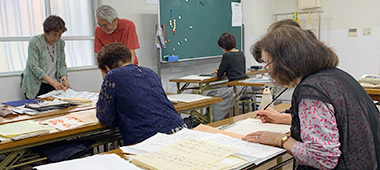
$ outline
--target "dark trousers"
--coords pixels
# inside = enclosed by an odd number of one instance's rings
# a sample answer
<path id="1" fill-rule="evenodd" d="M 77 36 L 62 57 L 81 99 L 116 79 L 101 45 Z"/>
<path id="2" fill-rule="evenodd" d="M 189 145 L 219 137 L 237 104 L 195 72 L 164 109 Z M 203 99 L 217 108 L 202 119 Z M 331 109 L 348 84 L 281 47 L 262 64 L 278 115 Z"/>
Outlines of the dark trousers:
<path id="1" fill-rule="evenodd" d="M 41 83 L 40 89 L 38 93 L 37 92 L 37 96 L 47 93 L 56 89 L 51 85 L 46 83 Z M 25 98 L 27 98 L 25 93 L 24 92 Z"/>

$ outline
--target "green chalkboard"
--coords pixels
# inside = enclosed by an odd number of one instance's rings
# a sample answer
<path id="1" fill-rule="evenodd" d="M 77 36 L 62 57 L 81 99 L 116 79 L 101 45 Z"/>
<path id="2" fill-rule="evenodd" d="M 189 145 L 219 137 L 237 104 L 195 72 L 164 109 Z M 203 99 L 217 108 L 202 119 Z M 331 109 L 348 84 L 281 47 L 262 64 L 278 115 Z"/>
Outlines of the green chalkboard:
<path id="1" fill-rule="evenodd" d="M 241 49 L 241 27 L 232 27 L 232 21 L 231 2 L 240 2 L 240 0 L 160 0 L 159 5 L 159 25 L 163 28 L 164 40 L 167 48 L 161 48 L 161 61 L 167 61 L 167 55 L 177 55 L 179 61 L 189 59 L 198 59 L 206 57 L 223 55 L 223 52 L 217 44 L 217 40 L 222 33 L 227 32 L 233 33 L 237 41 L 236 49 Z M 175 33 L 172 32 L 175 27 Z"/>

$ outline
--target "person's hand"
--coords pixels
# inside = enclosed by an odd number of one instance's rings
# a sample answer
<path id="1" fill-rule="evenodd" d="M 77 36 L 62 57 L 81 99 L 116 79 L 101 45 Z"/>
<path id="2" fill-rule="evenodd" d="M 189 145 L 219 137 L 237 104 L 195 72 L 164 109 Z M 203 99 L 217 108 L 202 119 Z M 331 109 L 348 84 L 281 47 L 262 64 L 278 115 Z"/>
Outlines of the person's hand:
<path id="1" fill-rule="evenodd" d="M 218 71 L 219 68 L 216 68 L 214 72 L 215 75 L 217 75 Z"/>
<path id="2" fill-rule="evenodd" d="M 257 113 L 258 118 L 259 118 L 265 123 L 271 123 L 282 124 L 280 123 L 287 124 L 291 122 L 285 122 L 284 120 L 284 116 L 288 116 L 280 113 L 272 108 L 268 108 L 265 110 L 259 110 Z"/>
<path id="3" fill-rule="evenodd" d="M 281 140 L 284 135 L 285 134 L 272 132 L 266 131 L 257 131 L 259 132 L 254 132 L 247 135 L 242 138 L 242 140 L 254 143 L 258 143 L 265 144 L 273 146 L 281 146 Z"/>
<path id="4" fill-rule="evenodd" d="M 52 82 L 51 84 L 56 90 L 60 90 L 65 88 L 63 84 L 56 81 Z"/>
<path id="5" fill-rule="evenodd" d="M 66 89 L 71 89 L 71 87 L 68 82 L 69 81 L 65 80 L 63 81 L 62 82 L 62 83 L 64 87 L 64 91 L 68 90 Z"/>

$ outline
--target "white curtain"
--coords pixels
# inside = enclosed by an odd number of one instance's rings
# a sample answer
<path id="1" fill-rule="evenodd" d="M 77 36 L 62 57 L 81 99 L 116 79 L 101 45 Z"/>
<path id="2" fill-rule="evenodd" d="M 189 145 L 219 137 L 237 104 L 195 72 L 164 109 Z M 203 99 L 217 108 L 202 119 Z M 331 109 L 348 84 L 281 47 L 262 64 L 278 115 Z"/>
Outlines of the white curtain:
<path id="1" fill-rule="evenodd" d="M 46 8 L 45 0 L 0 0 L 0 72 L 7 72 L 20 71 L 24 69 L 26 64 L 28 43 L 29 38 L 35 35 L 43 33 L 43 22 L 49 14 L 45 14 Z M 50 14 L 60 16 L 65 22 L 68 30 L 63 34 L 63 38 L 69 36 L 71 39 L 66 40 L 66 46 L 65 50 L 66 54 L 66 62 L 69 67 L 73 67 L 90 66 L 95 64 L 94 58 L 93 45 L 94 23 L 93 0 L 50 0 Z"/>

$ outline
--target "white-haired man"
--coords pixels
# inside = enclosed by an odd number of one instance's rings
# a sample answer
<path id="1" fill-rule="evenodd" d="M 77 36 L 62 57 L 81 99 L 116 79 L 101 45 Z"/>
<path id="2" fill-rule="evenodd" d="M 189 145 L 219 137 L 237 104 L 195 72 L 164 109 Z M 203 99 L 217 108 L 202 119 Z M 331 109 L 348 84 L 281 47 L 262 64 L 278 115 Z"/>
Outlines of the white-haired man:
<path id="1" fill-rule="evenodd" d="M 131 50 L 132 54 L 132 62 L 138 66 L 138 61 L 134 50 L 140 48 L 137 35 L 135 25 L 132 21 L 126 19 L 122 19 L 118 18 L 118 15 L 115 9 L 110 6 L 106 5 L 102 5 L 96 10 L 97 24 L 98 25 L 95 29 L 94 51 L 97 53 L 102 49 L 102 47 L 112 42 L 120 42 L 127 46 Z"/>

